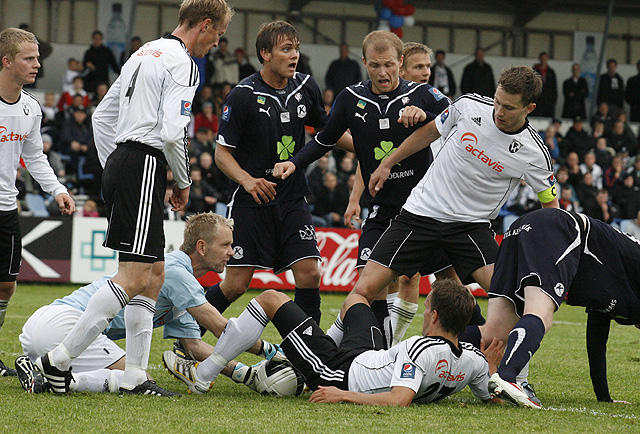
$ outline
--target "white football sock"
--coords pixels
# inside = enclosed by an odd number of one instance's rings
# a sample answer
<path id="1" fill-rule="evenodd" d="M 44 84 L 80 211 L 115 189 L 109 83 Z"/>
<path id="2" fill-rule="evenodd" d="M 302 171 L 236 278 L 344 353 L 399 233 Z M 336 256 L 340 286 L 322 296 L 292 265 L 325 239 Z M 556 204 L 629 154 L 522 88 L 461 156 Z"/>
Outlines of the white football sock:
<path id="1" fill-rule="evenodd" d="M 529 362 L 526 363 L 526 364 L 518 374 L 515 380 L 519 383 L 528 382 Z"/>
<path id="2" fill-rule="evenodd" d="M 390 313 L 392 330 L 394 331 L 392 345 L 395 345 L 401 342 L 418 309 L 418 304 L 416 303 L 408 302 L 398 297 L 394 301 Z"/>
<path id="3" fill-rule="evenodd" d="M 339 315 L 333 325 L 327 330 L 326 335 L 333 339 L 337 346 L 339 346 L 343 338 L 344 332 L 344 327 L 341 319 Z"/>
<path id="4" fill-rule="evenodd" d="M 0 299 L 0 328 L 1 330 L 3 324 L 4 324 L 6 313 L 8 306 L 10 300 L 8 300 Z"/>
<path id="5" fill-rule="evenodd" d="M 139 295 L 131 299 L 125 310 L 124 314 L 126 331 L 126 356 L 125 369 L 122 384 L 122 388 L 131 389 L 141 384 L 147 380 L 146 372 L 148 365 L 151 343 L 153 327 L 153 317 L 155 313 L 155 307 L 156 301 L 146 296 Z"/>
<path id="6" fill-rule="evenodd" d="M 387 308 L 389 312 L 391 312 L 393 307 L 393 304 L 397 297 L 398 293 L 397 292 L 395 293 L 388 293 L 386 297 L 387 303 Z"/>
<path id="7" fill-rule="evenodd" d="M 50 359 L 54 366 L 62 370 L 68 370 L 72 360 L 80 355 L 104 330 L 109 322 L 113 318 L 125 307 L 129 300 L 128 296 L 121 286 L 109 280 L 91 296 L 84 312 L 72 329 L 59 345 L 49 353 Z"/>
<path id="8" fill-rule="evenodd" d="M 100 369 L 92 371 L 73 373 L 74 381 L 70 382 L 70 387 L 73 392 L 90 392 L 95 393 L 110 392 L 114 393 L 118 392 L 124 373 L 122 370 Z"/>
<path id="9" fill-rule="evenodd" d="M 252 346 L 260 337 L 269 320 L 261 305 L 253 298 L 246 308 L 238 318 L 231 318 L 228 322 L 216 345 L 212 354 L 197 366 L 197 373 L 200 378 L 205 381 L 214 381 L 218 374 L 226 367 L 227 363 Z"/>

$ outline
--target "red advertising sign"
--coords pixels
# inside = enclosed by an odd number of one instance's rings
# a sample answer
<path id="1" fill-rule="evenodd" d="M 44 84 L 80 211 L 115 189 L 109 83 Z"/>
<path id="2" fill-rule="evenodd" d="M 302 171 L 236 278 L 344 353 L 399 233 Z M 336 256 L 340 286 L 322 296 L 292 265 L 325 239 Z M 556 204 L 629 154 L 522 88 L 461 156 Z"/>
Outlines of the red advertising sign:
<path id="1" fill-rule="evenodd" d="M 357 280 L 358 274 L 355 268 L 357 262 L 359 231 L 346 229 L 317 228 L 316 233 L 322 259 L 321 291 L 329 291 L 350 292 Z M 292 273 L 289 271 L 275 276 L 271 270 L 257 270 L 254 275 L 250 287 L 254 288 L 275 289 L 294 289 L 295 285 Z M 221 280 L 221 276 L 216 273 L 208 273 L 199 280 L 204 287 L 213 285 Z M 424 295 L 430 291 L 430 280 L 433 276 L 426 276 L 421 279 L 420 288 L 420 293 Z M 476 284 L 472 292 L 477 296 L 486 296 L 486 292 Z"/>

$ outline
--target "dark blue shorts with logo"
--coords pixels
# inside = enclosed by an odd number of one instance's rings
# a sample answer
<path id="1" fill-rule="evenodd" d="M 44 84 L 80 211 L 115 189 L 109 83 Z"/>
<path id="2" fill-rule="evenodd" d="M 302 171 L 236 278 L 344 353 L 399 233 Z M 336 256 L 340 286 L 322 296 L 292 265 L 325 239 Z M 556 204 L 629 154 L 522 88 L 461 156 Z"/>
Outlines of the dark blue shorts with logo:
<path id="1" fill-rule="evenodd" d="M 245 207 L 229 207 L 227 217 L 234 219 L 234 255 L 230 260 L 227 266 L 248 266 L 266 269 L 272 269 L 277 274 L 290 268 L 293 263 L 306 258 L 321 258 L 317 243 L 316 234 L 308 204 L 304 198 L 273 206 Z"/>

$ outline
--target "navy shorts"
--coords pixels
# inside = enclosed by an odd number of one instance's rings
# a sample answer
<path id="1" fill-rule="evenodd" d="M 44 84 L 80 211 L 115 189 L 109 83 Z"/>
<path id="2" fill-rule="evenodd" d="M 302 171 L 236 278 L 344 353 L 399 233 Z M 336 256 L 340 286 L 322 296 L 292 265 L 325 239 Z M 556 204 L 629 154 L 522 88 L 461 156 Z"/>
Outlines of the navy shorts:
<path id="1" fill-rule="evenodd" d="M 582 220 L 578 215 L 558 210 L 547 211 L 539 210 L 524 215 L 514 222 L 505 234 L 499 250 L 489 292 L 489 297 L 505 297 L 514 304 L 516 315 L 522 316 L 524 305 L 524 287 L 529 286 L 539 287 L 555 302 L 556 310 L 564 300 L 578 271 L 583 247 L 582 232 Z"/>
<path id="2" fill-rule="evenodd" d="M 290 268 L 293 263 L 306 258 L 321 258 L 311 214 L 305 199 L 301 199 L 283 203 L 277 206 L 245 207 L 229 207 L 227 217 L 234 219 L 234 240 L 233 245 L 234 255 L 229 261 L 227 266 L 248 266 L 266 269 L 273 269 L 276 274 L 285 271 Z"/>
<path id="3" fill-rule="evenodd" d="M 300 371 L 305 378 L 305 382 L 310 389 L 315 390 L 320 386 L 334 386 L 344 390 L 348 390 L 348 372 L 352 362 L 359 355 L 366 351 L 385 349 L 384 341 L 374 314 L 370 307 L 365 304 L 354 304 L 347 312 L 344 319 L 344 336 L 339 348 L 333 340 L 322 331 L 316 322 L 302 311 L 292 300 L 283 305 L 275 314 L 272 322 L 283 338 L 282 347 L 283 351 L 294 367 Z"/>
<path id="4" fill-rule="evenodd" d="M 118 145 L 106 162 L 102 178 L 102 190 L 106 206 L 108 228 L 104 246 L 120 252 L 120 260 L 151 263 L 164 260 L 165 238 L 163 228 L 164 199 L 167 182 L 166 175 L 167 163 L 162 151 L 140 143 L 128 142 Z"/>
<path id="5" fill-rule="evenodd" d="M 497 255 L 498 245 L 489 223 L 443 223 L 428 217 L 418 216 L 403 209 L 391 223 L 374 248 L 369 259 L 384 266 L 410 277 L 417 272 L 424 276 L 441 270 L 451 263 L 464 284 L 475 282 L 470 273 L 481 267 L 494 263 Z"/>
<path id="6" fill-rule="evenodd" d="M 9 282 L 16 281 L 20 269 L 21 261 L 21 251 L 22 247 L 21 238 L 18 209 L 10 211 L 0 211 L 0 282 Z"/>
<path id="7" fill-rule="evenodd" d="M 359 253 L 356 268 L 364 267 L 374 248 L 384 232 L 388 229 L 392 220 L 400 213 L 401 208 L 382 207 L 375 205 L 367 218 L 363 223 L 361 235 L 359 239 Z M 440 264 L 436 265 L 435 272 L 439 271 L 451 266 L 451 262 L 443 251 L 434 254 L 434 260 L 440 260 Z"/>

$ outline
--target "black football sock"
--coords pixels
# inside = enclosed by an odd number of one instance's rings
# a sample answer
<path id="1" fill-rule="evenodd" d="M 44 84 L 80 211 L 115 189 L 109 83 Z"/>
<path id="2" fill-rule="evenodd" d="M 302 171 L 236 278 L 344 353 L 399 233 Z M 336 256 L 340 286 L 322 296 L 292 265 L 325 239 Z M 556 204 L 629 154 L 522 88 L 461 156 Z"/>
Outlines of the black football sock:
<path id="1" fill-rule="evenodd" d="M 385 300 L 374 300 L 371 304 L 371 308 L 378 322 L 379 328 L 382 332 L 385 343 L 388 349 L 391 344 L 392 335 L 392 331 L 390 328 L 390 319 L 388 307 L 386 298 Z"/>
<path id="2" fill-rule="evenodd" d="M 481 309 L 478 303 L 476 301 L 472 315 L 472 316 L 469 322 L 469 325 L 484 325 L 486 321 L 484 317 L 482 316 Z"/>
<path id="3" fill-rule="evenodd" d="M 465 330 L 459 337 L 459 342 L 466 342 L 470 343 L 479 349 L 481 340 L 481 333 L 479 329 L 479 326 L 475 325 L 468 325 Z"/>
<path id="4" fill-rule="evenodd" d="M 507 345 L 502 361 L 497 371 L 499 375 L 503 380 L 515 383 L 517 375 L 527 363 L 539 347 L 545 333 L 544 324 L 540 317 L 532 314 L 526 314 L 516 324 L 510 333 L 508 338 Z"/>
<path id="5" fill-rule="evenodd" d="M 321 313 L 320 307 L 321 303 L 319 288 L 301 288 L 295 287 L 295 302 L 302 310 L 320 325 Z"/>
<path id="6" fill-rule="evenodd" d="M 222 291 L 220 287 L 220 282 L 206 289 L 205 296 L 207 301 L 217 309 L 221 314 L 228 308 L 231 303 L 226 297 Z"/>

